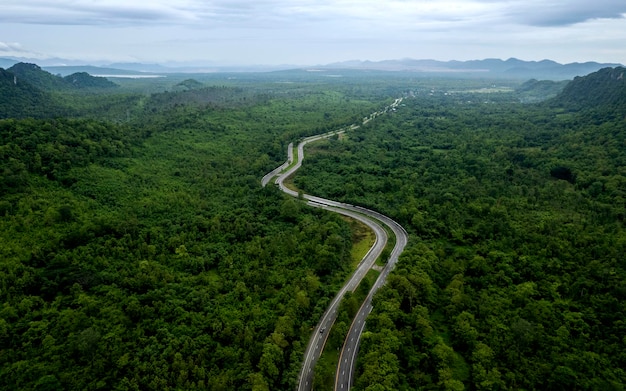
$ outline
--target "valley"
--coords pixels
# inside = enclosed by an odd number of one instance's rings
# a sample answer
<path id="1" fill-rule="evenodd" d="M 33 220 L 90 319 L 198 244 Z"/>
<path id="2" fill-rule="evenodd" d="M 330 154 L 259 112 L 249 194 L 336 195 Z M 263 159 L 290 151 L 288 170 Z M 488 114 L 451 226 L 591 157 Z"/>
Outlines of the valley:
<path id="1" fill-rule="evenodd" d="M 606 68 L 567 82 L 417 76 L 413 73 L 338 69 L 339 79 L 300 70 L 261 73 L 186 75 L 149 79 L 60 78 L 33 66 L 18 66 L 19 77 L 9 69 L 0 72 L 0 389 L 294 390 L 306 378 L 304 389 L 402 390 L 417 389 L 621 389 L 625 382 L 626 232 L 624 228 L 626 179 L 623 67 Z M 355 267 L 351 252 L 358 243 L 350 222 L 336 212 L 361 221 L 379 234 L 370 258 Z M 336 367 L 351 354 L 357 360 L 350 368 Z"/>

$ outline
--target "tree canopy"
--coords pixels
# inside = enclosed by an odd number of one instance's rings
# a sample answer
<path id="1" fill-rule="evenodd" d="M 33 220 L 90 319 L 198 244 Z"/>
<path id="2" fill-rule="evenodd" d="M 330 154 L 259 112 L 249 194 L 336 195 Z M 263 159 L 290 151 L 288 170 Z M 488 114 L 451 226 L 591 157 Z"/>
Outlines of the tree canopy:
<path id="1" fill-rule="evenodd" d="M 563 95 L 555 98 L 554 105 L 525 105 L 460 94 L 442 97 L 434 95 L 405 99 L 399 109 L 335 140 L 313 147 L 295 182 L 305 191 L 376 209 L 394 218 L 417 238 L 402 256 L 396 269 L 374 300 L 374 309 L 367 323 L 360 352 L 355 390 L 443 389 L 622 389 L 626 379 L 625 330 L 626 232 L 624 228 L 626 184 L 624 178 L 626 129 L 622 110 L 609 103 L 574 112 Z"/>

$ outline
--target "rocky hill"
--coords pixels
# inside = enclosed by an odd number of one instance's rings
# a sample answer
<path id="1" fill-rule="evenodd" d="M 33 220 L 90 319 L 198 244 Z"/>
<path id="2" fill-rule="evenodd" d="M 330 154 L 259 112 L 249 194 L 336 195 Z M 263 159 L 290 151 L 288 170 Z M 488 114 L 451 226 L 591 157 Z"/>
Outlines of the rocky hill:
<path id="1" fill-rule="evenodd" d="M 90 88 L 109 88 L 116 87 L 116 84 L 111 82 L 105 78 L 101 77 L 95 77 L 83 72 L 74 74 L 64 77 L 54 75 L 42 69 L 37 64 L 23 63 L 18 63 L 7 69 L 12 73 L 20 80 L 24 80 L 36 87 L 42 90 L 49 91 L 68 90 Z"/>
<path id="2" fill-rule="evenodd" d="M 79 72 L 67 76 L 62 79 L 71 85 L 76 88 L 113 88 L 118 86 L 116 84 L 103 77 L 95 77 L 85 72 Z"/>
<path id="3" fill-rule="evenodd" d="M 0 119 L 5 118 L 40 117 L 46 116 L 58 109 L 49 94 L 35 87 L 26 81 L 19 78 L 13 73 L 0 68 Z"/>
<path id="4" fill-rule="evenodd" d="M 64 77 L 57 76 L 41 69 L 38 65 L 26 63 L 18 63 L 7 69 L 0 68 L 0 119 L 7 118 L 17 118 L 32 117 L 37 118 L 66 115 L 71 109 L 62 107 L 55 92 L 83 91 L 90 92 L 95 90 L 110 89 L 118 86 L 103 77 L 94 77 L 86 73 L 77 73 Z"/>
<path id="5" fill-rule="evenodd" d="M 597 108 L 603 106 L 610 108 L 626 111 L 626 68 L 622 67 L 617 67 L 613 68 L 604 68 L 586 76 L 574 78 L 553 101 L 558 105 L 563 106 L 575 110 Z"/>

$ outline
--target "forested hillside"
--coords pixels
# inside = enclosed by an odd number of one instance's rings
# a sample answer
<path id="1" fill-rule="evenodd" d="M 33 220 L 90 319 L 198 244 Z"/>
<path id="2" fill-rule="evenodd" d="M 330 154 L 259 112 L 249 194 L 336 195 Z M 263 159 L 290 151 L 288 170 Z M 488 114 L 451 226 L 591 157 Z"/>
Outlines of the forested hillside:
<path id="1" fill-rule="evenodd" d="M 52 75 L 35 64 L 25 63 L 17 63 L 6 70 L 17 76 L 20 80 L 24 79 L 30 84 L 42 90 L 49 91 L 54 91 L 91 88 L 109 88 L 116 87 L 116 84 L 103 77 L 95 77 L 83 72 L 76 73 L 63 77 Z"/>
<path id="2" fill-rule="evenodd" d="M 556 82 L 549 80 L 540 80 L 532 79 L 525 82 L 516 88 L 516 92 L 519 96 L 522 103 L 534 103 L 544 101 L 557 96 L 569 82 L 568 80 Z"/>
<path id="3" fill-rule="evenodd" d="M 616 97 L 608 88 L 620 82 L 621 70 L 607 70 L 572 82 L 554 102 L 555 108 L 505 103 L 473 103 L 464 96 L 407 98 L 394 114 L 380 118 L 343 138 L 312 147 L 295 183 L 304 191 L 377 209 L 399 221 L 417 241 L 407 250 L 387 284 L 376 297 L 361 345 L 355 390 L 474 389 L 541 389 L 622 390 L 626 381 L 626 231 L 623 223 L 626 216 L 626 129 L 625 106 L 605 96 Z M 594 109 L 578 111 L 569 99 L 574 95 L 578 102 L 596 101 Z"/>
<path id="4" fill-rule="evenodd" d="M 85 116 L 90 109 L 98 113 L 92 117 L 111 119 L 111 107 L 115 106 L 125 112 L 129 107 L 128 102 L 124 102 L 121 95 L 114 96 L 101 94 L 102 91 L 109 91 L 118 85 L 102 77 L 94 77 L 86 73 L 76 73 L 63 78 L 50 74 L 34 64 L 19 63 L 6 70 L 0 68 L 0 119 L 7 118 L 38 118 L 61 117 L 76 117 Z"/>
<path id="5" fill-rule="evenodd" d="M 27 82 L 22 80 L 18 81 L 16 75 L 10 72 L 0 68 L 0 119 L 7 118 L 15 118 L 34 117 L 49 116 L 56 112 L 60 111 L 59 106 L 55 103 L 50 95 L 36 88 Z"/>
<path id="6" fill-rule="evenodd" d="M 271 187 L 261 189 L 260 178 L 284 159 L 288 142 L 300 136 L 316 133 L 324 123 L 345 125 L 378 107 L 378 100 L 350 99 L 344 93 L 304 85 L 279 95 L 269 90 L 252 94 L 248 89 L 206 86 L 206 90 L 150 95 L 105 94 L 85 95 L 79 102 L 73 95 L 57 95 L 77 118 L 0 119 L 0 389 L 104 389 L 127 390 L 209 389 L 214 390 L 250 389 L 261 390 L 293 389 L 310 331 L 349 271 L 352 236 L 348 223 L 333 214 L 307 208 Z M 106 121 L 120 113 L 119 121 Z"/>
<path id="7" fill-rule="evenodd" d="M 83 89 L 88 88 L 114 88 L 118 86 L 116 84 L 103 77 L 95 77 L 85 72 L 79 72 L 64 77 L 63 80 L 70 85 L 75 88 Z"/>
<path id="8" fill-rule="evenodd" d="M 624 112 L 626 105 L 626 82 L 625 78 L 626 68 L 622 67 L 605 68 L 584 77 L 578 77 L 568 84 L 556 100 L 556 103 L 571 110 L 580 109 L 599 108 L 603 111 L 613 111 L 618 115 Z"/>

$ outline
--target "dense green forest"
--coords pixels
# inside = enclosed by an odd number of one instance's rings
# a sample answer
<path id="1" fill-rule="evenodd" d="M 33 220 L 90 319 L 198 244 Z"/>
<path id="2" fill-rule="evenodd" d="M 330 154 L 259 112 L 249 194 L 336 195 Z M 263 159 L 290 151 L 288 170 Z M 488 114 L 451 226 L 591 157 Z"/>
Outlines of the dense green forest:
<path id="1" fill-rule="evenodd" d="M 0 73 L 0 388 L 27 390 L 162 390 L 193 389 L 294 390 L 310 331 L 350 271 L 350 252 L 356 239 L 349 222 L 329 212 L 308 208 L 271 187 L 261 188 L 260 177 L 284 161 L 288 142 L 362 121 L 363 117 L 405 95 L 404 105 L 341 138 L 315 144 L 295 184 L 312 193 L 372 207 L 395 218 L 409 230 L 413 241 L 376 302 L 361 346 L 357 389 L 621 389 L 626 380 L 625 270 L 626 236 L 623 228 L 626 191 L 624 113 L 619 70 L 600 72 L 596 83 L 585 77 L 566 85 L 562 95 L 539 106 L 521 104 L 555 95 L 563 84 L 443 79 L 416 79 L 411 75 L 339 71 L 331 77 L 299 71 L 253 75 L 182 75 L 156 80 L 116 80 L 115 86 L 85 75 L 53 76 L 28 63 Z"/>
<path id="2" fill-rule="evenodd" d="M 260 178 L 284 159 L 287 142 L 332 126 L 343 126 L 379 107 L 378 98 L 348 97 L 344 92 L 303 85 L 283 89 L 278 93 L 264 87 L 206 86 L 187 91 L 146 94 L 140 91 L 64 93 L 30 88 L 71 115 L 52 116 L 37 106 L 0 122 L 0 389 L 74 390 L 93 389 L 139 390 L 196 389 L 226 390 L 239 389 L 293 389 L 310 332 L 349 271 L 352 236 L 348 223 L 333 214 L 307 208 L 271 187 L 261 189 Z M 7 75 L 9 93 L 29 84 L 25 78 L 15 83 Z"/>
<path id="3" fill-rule="evenodd" d="M 296 184 L 305 191 L 377 209 L 399 221 L 418 240 L 407 250 L 387 284 L 376 297 L 359 353 L 357 390 L 442 389 L 449 390 L 543 389 L 560 390 L 623 390 L 626 383 L 626 231 L 623 223 L 626 217 L 626 88 L 622 69 L 607 69 L 570 83 L 558 97 L 541 105 L 497 104 L 459 96 L 406 98 L 398 111 L 370 123 L 346 137 L 311 148 L 308 159 L 296 178 Z"/>

